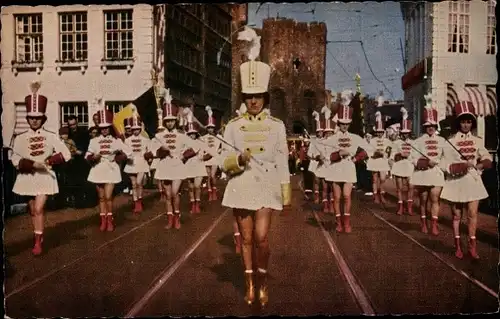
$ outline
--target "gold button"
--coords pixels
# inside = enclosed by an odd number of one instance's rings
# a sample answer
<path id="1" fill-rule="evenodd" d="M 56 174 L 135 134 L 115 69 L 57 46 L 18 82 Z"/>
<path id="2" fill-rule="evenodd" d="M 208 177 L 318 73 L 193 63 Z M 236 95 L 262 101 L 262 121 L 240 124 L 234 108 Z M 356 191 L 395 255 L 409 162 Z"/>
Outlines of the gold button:
<path id="1" fill-rule="evenodd" d="M 263 149 L 261 146 L 260 151 L 264 151 L 264 147 Z"/>
<path id="2" fill-rule="evenodd" d="M 250 151 L 250 148 L 245 149 L 248 151 Z"/>

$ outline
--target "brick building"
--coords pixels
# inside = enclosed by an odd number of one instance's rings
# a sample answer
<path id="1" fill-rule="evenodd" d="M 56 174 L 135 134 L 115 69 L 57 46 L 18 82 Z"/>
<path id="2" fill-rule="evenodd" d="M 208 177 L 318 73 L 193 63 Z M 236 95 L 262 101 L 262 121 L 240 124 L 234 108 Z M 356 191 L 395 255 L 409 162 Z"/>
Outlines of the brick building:
<path id="1" fill-rule="evenodd" d="M 264 20 L 262 30 L 256 30 L 261 37 L 261 51 L 260 60 L 269 64 L 272 69 L 269 90 L 271 97 L 271 114 L 285 121 L 288 130 L 290 130 L 293 120 L 300 119 L 312 130 L 314 122 L 312 116 L 313 110 L 318 110 L 325 102 L 326 37 L 327 33 L 326 25 L 322 23 L 304 23 L 289 19 L 273 18 Z M 239 65 L 248 58 L 244 55 L 245 42 L 234 40 L 233 45 L 233 88 L 239 88 Z M 241 102 L 239 90 L 233 90 L 233 109 L 238 108 Z"/>

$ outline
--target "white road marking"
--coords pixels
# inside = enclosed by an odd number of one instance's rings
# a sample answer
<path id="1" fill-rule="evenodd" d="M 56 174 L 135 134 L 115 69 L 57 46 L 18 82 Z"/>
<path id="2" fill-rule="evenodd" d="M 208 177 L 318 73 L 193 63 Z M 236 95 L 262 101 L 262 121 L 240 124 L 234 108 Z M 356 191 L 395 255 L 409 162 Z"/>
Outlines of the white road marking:
<path id="1" fill-rule="evenodd" d="M 231 209 L 229 208 L 223 212 L 190 248 L 180 257 L 177 260 L 166 267 L 156 279 L 152 281 L 151 287 L 143 296 L 140 300 L 133 304 L 132 306 L 125 316 L 127 318 L 135 317 L 145 306 L 158 291 L 159 289 L 163 287 L 166 283 L 178 269 L 179 267 L 183 265 L 198 247 L 214 229 L 227 214 Z"/>
<path id="2" fill-rule="evenodd" d="M 60 267 L 49 272 L 44 275 L 39 277 L 34 280 L 23 285 L 15 289 L 6 295 L 5 298 L 6 299 L 23 291 L 44 280 L 53 275 L 74 264 L 80 261 L 94 253 L 98 251 L 112 243 L 117 241 L 122 238 L 137 230 L 141 228 L 164 215 L 166 213 L 162 213 L 150 219 L 137 226 L 115 238 L 106 242 L 105 243 L 90 251 L 86 254 Z"/>

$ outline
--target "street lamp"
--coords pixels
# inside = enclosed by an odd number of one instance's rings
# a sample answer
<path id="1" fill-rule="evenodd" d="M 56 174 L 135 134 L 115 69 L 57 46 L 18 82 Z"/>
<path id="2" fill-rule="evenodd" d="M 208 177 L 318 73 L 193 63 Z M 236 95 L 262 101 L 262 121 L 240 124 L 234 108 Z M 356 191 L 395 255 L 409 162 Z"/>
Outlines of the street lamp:
<path id="1" fill-rule="evenodd" d="M 242 28 L 247 27 L 254 27 L 257 25 L 255 24 L 251 24 L 249 25 L 245 25 L 241 26 L 231 33 L 229 37 L 224 39 L 224 43 L 223 44 L 220 48 L 217 53 L 217 65 L 220 66 L 221 55 L 223 50 L 225 46 L 229 41 L 235 33 L 239 32 Z"/>

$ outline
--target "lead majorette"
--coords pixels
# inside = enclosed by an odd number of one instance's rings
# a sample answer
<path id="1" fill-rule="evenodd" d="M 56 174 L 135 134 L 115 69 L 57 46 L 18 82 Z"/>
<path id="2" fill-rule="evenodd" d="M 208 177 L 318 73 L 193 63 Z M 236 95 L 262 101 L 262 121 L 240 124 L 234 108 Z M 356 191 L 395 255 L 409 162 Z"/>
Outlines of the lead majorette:
<path id="1" fill-rule="evenodd" d="M 375 203 L 386 203 L 383 195 L 382 186 L 386 179 L 387 174 L 390 170 L 389 161 L 392 146 L 392 142 L 384 136 L 385 130 L 381 112 L 377 111 L 375 114 L 375 129 L 374 127 L 375 136 L 370 140 L 370 144 L 374 150 L 373 154 L 367 161 L 367 170 L 372 172 L 372 177 L 373 197 Z"/>
<path id="2" fill-rule="evenodd" d="M 221 141 L 214 136 L 216 133 L 216 128 L 215 117 L 213 116 L 213 112 L 210 106 L 206 106 L 205 109 L 207 113 L 208 117 L 206 127 L 208 133 L 201 137 L 202 141 L 207 144 L 208 148 L 214 152 L 220 152 L 221 148 Z M 218 159 L 215 157 L 213 157 L 209 160 L 205 161 L 206 170 L 208 175 L 208 200 L 213 201 L 217 200 L 216 174 L 218 166 Z M 217 134 L 217 137 L 222 138 L 221 136 Z"/>
<path id="3" fill-rule="evenodd" d="M 160 159 L 157 166 L 154 178 L 161 182 L 166 195 L 166 200 L 167 222 L 166 229 L 175 228 L 180 230 L 181 224 L 181 220 L 179 188 L 186 177 L 186 167 L 183 162 L 185 152 L 189 143 L 189 138 L 184 134 L 179 132 L 176 127 L 179 116 L 179 110 L 178 106 L 172 103 L 172 97 L 168 89 L 164 89 L 163 106 L 163 125 L 167 130 L 156 134 L 153 140 L 152 152 Z M 191 157 L 194 156 L 191 152 Z"/>
<path id="4" fill-rule="evenodd" d="M 134 214 L 138 214 L 142 212 L 143 208 L 143 182 L 145 174 L 150 171 L 148 161 L 154 157 L 151 151 L 151 143 L 150 139 L 141 134 L 142 130 L 142 122 L 136 108 L 134 107 L 132 117 L 125 119 L 125 126 L 130 128 L 132 131 L 132 135 L 125 140 L 125 144 L 131 148 L 133 153 L 129 161 L 128 160 L 123 171 L 129 175 L 132 183 L 132 193 L 134 206 L 133 209 Z"/>
<path id="5" fill-rule="evenodd" d="M 372 154 L 372 147 L 361 137 L 347 131 L 352 121 L 352 108 L 349 107 L 349 98 L 345 96 L 343 104 L 338 108 L 338 121 L 339 131 L 324 142 L 335 150 L 329 154 L 329 158 L 331 165 L 326 175 L 325 180 L 333 182 L 334 200 L 334 206 L 337 226 L 335 231 L 350 233 L 351 231 L 350 215 L 351 209 L 351 194 L 353 184 L 357 182 L 355 162 L 363 160 L 368 156 Z M 343 219 L 341 215 L 340 204 L 341 195 L 344 195 L 344 212 Z"/>
<path id="6" fill-rule="evenodd" d="M 438 120 L 438 113 L 436 109 L 431 107 L 432 100 L 428 94 L 426 98 L 427 103 L 424 109 L 424 123 L 423 121 L 424 134 L 414 141 L 412 151 L 410 155 L 415 168 L 410 180 L 420 197 L 421 230 L 424 234 L 428 232 L 427 221 L 427 201 L 429 200 L 431 204 L 431 209 L 430 213 L 432 217 L 431 228 L 432 235 L 439 235 L 438 222 L 438 218 L 440 206 L 439 199 L 442 188 L 444 184 L 444 174 L 439 165 L 443 155 L 443 150 L 446 145 L 446 141 L 442 137 L 437 134 Z"/>
<path id="7" fill-rule="evenodd" d="M 96 184 L 99 198 L 99 208 L 101 220 L 100 231 L 113 231 L 115 227 L 113 221 L 113 192 L 115 184 L 121 183 L 121 177 L 120 164 L 132 156 L 132 149 L 124 143 L 121 139 L 114 137 L 113 120 L 113 113 L 105 109 L 104 101 L 101 97 L 98 101 L 98 126 L 101 134 L 91 140 L 85 157 L 92 167 L 87 178 L 89 182 Z"/>
<path id="8" fill-rule="evenodd" d="M 320 151 L 324 148 L 321 142 L 323 138 L 323 131 L 322 122 L 320 118 L 320 114 L 314 110 L 312 114 L 315 121 L 315 137 L 311 137 L 310 145 L 308 149 L 307 155 L 311 160 L 308 169 L 314 176 L 314 203 L 319 205 L 320 199 L 320 185 L 322 182 L 321 177 L 318 173 L 320 168 L 324 163 L 325 153 Z"/>
<path id="9" fill-rule="evenodd" d="M 191 111 L 186 108 L 187 112 L 186 117 L 186 125 L 185 130 L 186 134 L 192 140 L 188 148 L 184 154 L 185 159 L 185 168 L 186 174 L 185 178 L 188 179 L 189 187 L 189 194 L 191 206 L 191 214 L 198 214 L 202 211 L 200 207 L 201 201 L 201 185 L 204 177 L 208 175 L 205 166 L 205 161 L 209 160 L 214 157 L 205 151 L 206 145 L 203 141 L 199 140 L 200 135 L 199 132 L 199 125 L 194 121 L 194 117 Z"/>
<path id="10" fill-rule="evenodd" d="M 409 137 L 411 130 L 412 123 L 408 118 L 408 111 L 403 107 L 401 108 L 402 116 L 402 120 L 400 126 L 399 139 L 393 142 L 391 157 L 392 164 L 391 173 L 395 178 L 396 182 L 398 201 L 398 209 L 397 214 L 401 216 L 404 212 L 404 184 L 407 184 L 407 192 L 406 196 L 407 200 L 407 209 L 409 216 L 413 215 L 412 204 L 413 206 L 413 186 L 408 179 L 413 175 L 414 168 L 410 156 L 412 149 L 412 141 Z"/>
<path id="11" fill-rule="evenodd" d="M 323 187 L 322 197 L 323 207 L 323 212 L 326 213 L 334 214 L 334 194 L 332 181 L 324 178 L 322 187 Z M 332 118 L 332 113 L 330 108 L 326 105 L 321 109 L 321 113 L 324 114 L 324 127 L 323 134 L 325 141 L 336 133 L 336 121 L 338 120 L 338 116 L 336 115 Z M 332 164 L 327 160 L 322 166 L 322 170 L 320 170 L 320 175 L 326 177 L 331 169 Z M 325 157 L 327 158 L 333 149 L 326 144 L 324 144 L 325 150 Z"/>
<path id="12" fill-rule="evenodd" d="M 31 252 L 35 255 L 40 255 L 42 251 L 44 224 L 44 208 L 48 195 L 58 194 L 59 190 L 56 174 L 51 167 L 71 160 L 71 154 L 69 150 L 56 133 L 47 130 L 42 127 L 47 119 L 46 114 L 48 98 L 37 93 L 42 83 L 34 81 L 30 86 L 32 94 L 25 97 L 25 102 L 27 113 L 26 118 L 30 129 L 16 136 L 13 142 L 12 162 L 18 172 L 12 191 L 16 194 L 29 197 L 28 209 L 31 216 L 34 232 L 34 246 Z"/>
<path id="13" fill-rule="evenodd" d="M 451 206 L 453 215 L 453 231 L 455 239 L 455 256 L 461 260 L 463 257 L 460 240 L 460 223 L 463 211 L 468 213 L 468 229 L 469 233 L 468 248 L 469 255 L 474 259 L 479 259 L 476 246 L 476 234 L 479 200 L 489 197 L 479 173 L 484 170 L 492 167 L 492 157 L 483 145 L 482 139 L 471 133 L 477 126 L 475 108 L 471 102 L 463 100 L 455 105 L 455 122 L 457 133 L 449 139 L 450 144 L 445 148 L 444 157 L 441 165 L 447 174 L 444 186 L 441 194 L 441 198 L 451 202 Z"/>

